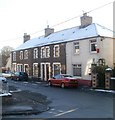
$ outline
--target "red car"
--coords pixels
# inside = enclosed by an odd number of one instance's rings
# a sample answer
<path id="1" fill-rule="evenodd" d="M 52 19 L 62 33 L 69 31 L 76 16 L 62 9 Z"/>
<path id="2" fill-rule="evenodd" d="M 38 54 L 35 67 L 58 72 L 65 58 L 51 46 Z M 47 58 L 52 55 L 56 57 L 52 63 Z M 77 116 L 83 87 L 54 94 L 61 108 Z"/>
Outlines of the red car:
<path id="1" fill-rule="evenodd" d="M 73 76 L 66 74 L 59 74 L 55 76 L 54 77 L 49 79 L 48 82 L 49 86 L 55 85 L 56 86 L 61 86 L 62 88 L 67 87 L 77 87 L 78 85 L 78 83 L 77 78 L 76 80 Z"/>

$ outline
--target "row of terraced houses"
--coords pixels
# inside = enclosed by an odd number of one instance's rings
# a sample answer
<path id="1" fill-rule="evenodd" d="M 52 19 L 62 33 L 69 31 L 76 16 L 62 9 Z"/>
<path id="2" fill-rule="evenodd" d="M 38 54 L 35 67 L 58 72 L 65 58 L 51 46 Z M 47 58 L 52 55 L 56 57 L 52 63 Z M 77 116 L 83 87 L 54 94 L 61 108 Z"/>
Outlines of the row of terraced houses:
<path id="1" fill-rule="evenodd" d="M 91 68 L 92 64 L 99 64 L 100 62 L 104 62 L 109 66 L 112 68 L 115 66 L 115 40 L 113 37 L 113 32 L 105 27 L 95 23 L 92 23 L 92 17 L 89 16 L 88 17 L 86 13 L 80 18 L 81 21 L 81 25 L 55 32 L 53 28 L 49 28 L 49 25 L 45 30 L 45 35 L 32 39 L 30 39 L 30 35 L 29 35 L 25 33 L 24 36 L 24 43 L 18 47 L 13 51 L 12 52 L 12 70 L 15 71 L 24 71 L 28 73 L 30 77 L 40 78 L 46 81 L 51 77 L 55 75 L 60 73 L 65 74 L 65 73 L 70 74 L 76 77 L 78 77 L 81 82 L 81 84 L 85 84 L 89 85 L 91 80 Z"/>

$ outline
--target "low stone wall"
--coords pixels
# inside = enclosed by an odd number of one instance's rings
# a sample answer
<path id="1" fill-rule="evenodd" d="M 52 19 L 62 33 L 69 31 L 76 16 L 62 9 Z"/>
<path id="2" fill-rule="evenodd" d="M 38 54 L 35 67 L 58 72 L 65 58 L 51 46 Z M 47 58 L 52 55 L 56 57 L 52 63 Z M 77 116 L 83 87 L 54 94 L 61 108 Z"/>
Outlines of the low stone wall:
<path id="1" fill-rule="evenodd" d="M 91 80 L 78 79 L 78 85 L 81 86 L 86 86 L 91 87 Z"/>
<path id="2" fill-rule="evenodd" d="M 6 105 L 11 104 L 12 100 L 12 94 L 10 93 L 6 93 L 4 94 L 0 94 L 0 98 L 2 101 L 2 105 L 8 104 Z"/>

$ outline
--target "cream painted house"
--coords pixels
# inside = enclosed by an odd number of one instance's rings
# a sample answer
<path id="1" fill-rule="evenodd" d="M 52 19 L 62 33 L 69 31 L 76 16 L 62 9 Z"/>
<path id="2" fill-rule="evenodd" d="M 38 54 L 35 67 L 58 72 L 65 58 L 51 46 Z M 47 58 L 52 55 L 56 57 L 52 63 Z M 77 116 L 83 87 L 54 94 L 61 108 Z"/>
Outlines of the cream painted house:
<path id="1" fill-rule="evenodd" d="M 84 27 L 78 28 L 75 32 L 76 35 L 74 39 L 69 42 L 67 42 L 66 47 L 66 59 L 67 73 L 75 76 L 78 77 L 81 84 L 90 84 L 91 80 L 91 65 L 94 64 L 100 64 L 100 62 L 105 62 L 105 64 L 112 68 L 115 67 L 115 40 L 113 37 L 113 31 L 110 30 L 98 24 L 95 24 L 90 22 L 90 25 Z M 88 16 L 84 16 L 85 18 L 86 20 Z M 82 23 L 81 21 L 81 25 L 82 27 Z"/>

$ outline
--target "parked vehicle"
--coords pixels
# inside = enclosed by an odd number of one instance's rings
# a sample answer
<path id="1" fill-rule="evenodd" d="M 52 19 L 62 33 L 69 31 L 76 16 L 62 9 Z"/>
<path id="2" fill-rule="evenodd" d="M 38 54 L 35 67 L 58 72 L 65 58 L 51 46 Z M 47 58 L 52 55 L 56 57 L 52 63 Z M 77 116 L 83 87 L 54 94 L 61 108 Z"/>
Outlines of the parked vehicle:
<path id="1" fill-rule="evenodd" d="M 7 82 L 7 79 L 5 77 L 1 76 L 0 77 L 0 82 Z"/>
<path id="2" fill-rule="evenodd" d="M 13 73 L 14 72 L 5 72 L 7 73 L 2 73 L 2 76 L 6 78 L 11 78 L 11 77 Z"/>
<path id="3" fill-rule="evenodd" d="M 72 76 L 67 74 L 59 74 L 55 76 L 54 77 L 49 79 L 48 82 L 49 86 L 55 85 L 56 86 L 61 86 L 62 88 L 67 87 L 77 87 L 78 85 L 78 80 Z"/>
<path id="4" fill-rule="evenodd" d="M 25 72 L 16 72 L 12 74 L 11 78 L 12 80 L 23 81 L 23 80 L 26 81 L 28 80 L 28 74 Z"/>

